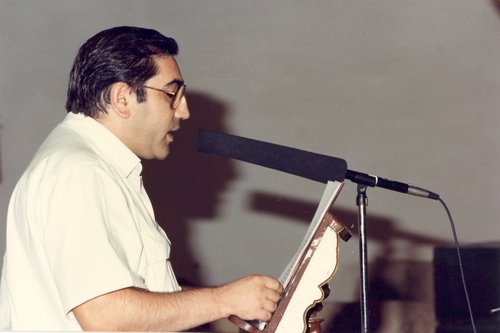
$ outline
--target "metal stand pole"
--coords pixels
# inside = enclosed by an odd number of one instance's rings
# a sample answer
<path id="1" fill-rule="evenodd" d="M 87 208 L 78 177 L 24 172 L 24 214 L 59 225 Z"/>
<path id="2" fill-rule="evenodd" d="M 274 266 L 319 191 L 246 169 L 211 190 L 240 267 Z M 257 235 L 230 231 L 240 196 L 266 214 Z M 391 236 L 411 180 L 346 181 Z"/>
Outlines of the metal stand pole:
<path id="1" fill-rule="evenodd" d="M 361 311 L 361 333 L 368 333 L 369 327 L 369 316 L 367 296 L 368 296 L 368 284 L 367 279 L 368 275 L 367 254 L 367 240 L 365 220 L 366 216 L 366 207 L 368 204 L 366 192 L 366 185 L 358 184 L 357 191 L 358 195 L 356 200 L 358 208 L 359 245 L 360 259 L 361 289 L 360 287 Z"/>

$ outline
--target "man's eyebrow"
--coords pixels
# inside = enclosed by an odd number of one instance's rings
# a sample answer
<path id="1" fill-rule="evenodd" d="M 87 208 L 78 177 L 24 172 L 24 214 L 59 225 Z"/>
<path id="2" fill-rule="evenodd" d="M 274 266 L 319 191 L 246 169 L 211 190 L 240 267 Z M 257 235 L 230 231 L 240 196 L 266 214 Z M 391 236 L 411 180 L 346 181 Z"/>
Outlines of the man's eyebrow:
<path id="1" fill-rule="evenodd" d="M 165 88 L 166 88 L 175 84 L 175 85 L 180 86 L 184 84 L 184 80 L 180 79 L 175 79 L 171 81 L 163 86 Z"/>

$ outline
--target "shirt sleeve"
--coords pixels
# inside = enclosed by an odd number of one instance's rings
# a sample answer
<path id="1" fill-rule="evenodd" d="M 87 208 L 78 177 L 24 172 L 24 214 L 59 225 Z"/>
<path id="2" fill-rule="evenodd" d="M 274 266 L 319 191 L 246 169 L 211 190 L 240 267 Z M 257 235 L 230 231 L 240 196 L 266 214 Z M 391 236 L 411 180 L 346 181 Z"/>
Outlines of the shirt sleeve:
<path id="1" fill-rule="evenodd" d="M 43 240 L 46 251 L 47 260 L 65 310 L 69 313 L 73 308 L 91 299 L 109 292 L 133 286 L 144 288 L 144 279 L 136 273 L 132 264 L 138 261 L 129 257 L 130 253 L 140 255 L 143 247 L 134 222 L 123 188 L 108 171 L 96 164 L 88 163 L 80 163 L 66 168 L 44 183 L 39 196 L 47 196 L 38 202 L 43 203 L 40 208 L 42 219 Z M 121 226 L 124 230 L 115 236 L 110 224 Z"/>

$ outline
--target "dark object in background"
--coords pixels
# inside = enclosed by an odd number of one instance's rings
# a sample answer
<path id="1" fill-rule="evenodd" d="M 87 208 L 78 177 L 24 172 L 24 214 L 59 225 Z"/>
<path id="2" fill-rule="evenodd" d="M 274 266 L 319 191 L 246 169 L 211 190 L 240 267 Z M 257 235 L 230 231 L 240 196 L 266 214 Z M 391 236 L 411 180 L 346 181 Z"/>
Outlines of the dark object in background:
<path id="1" fill-rule="evenodd" d="M 464 273 L 476 328 L 478 333 L 500 333 L 500 311 L 494 311 L 500 307 L 500 244 L 484 244 L 486 245 L 469 246 L 461 248 L 461 255 Z M 436 319 L 438 323 L 437 333 L 451 333 L 472 332 L 472 327 L 460 271 L 456 247 L 436 247 L 434 251 L 434 278 Z"/>

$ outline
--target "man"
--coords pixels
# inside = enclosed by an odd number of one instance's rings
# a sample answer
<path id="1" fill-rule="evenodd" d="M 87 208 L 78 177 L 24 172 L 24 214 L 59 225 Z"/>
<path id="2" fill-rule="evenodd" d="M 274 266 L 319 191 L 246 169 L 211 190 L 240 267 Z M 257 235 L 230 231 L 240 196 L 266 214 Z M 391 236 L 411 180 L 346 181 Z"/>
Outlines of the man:
<path id="1" fill-rule="evenodd" d="M 7 230 L 7 244 L 0 290 L 0 330 L 69 331 L 73 330 L 124 331 L 179 331 L 232 315 L 247 319 L 269 320 L 282 292 L 282 286 L 274 278 L 258 275 L 248 276 L 219 287 L 181 290 L 173 273 L 169 260 L 170 242 L 155 220 L 150 201 L 142 186 L 141 173 L 141 159 L 165 159 L 181 121 L 190 118 L 185 94 L 185 85 L 175 58 L 178 50 L 175 41 L 153 30 L 131 27 L 117 27 L 100 32 L 81 46 L 70 75 L 66 107 L 68 114 L 43 143 L 15 188 L 8 211 Z"/>

